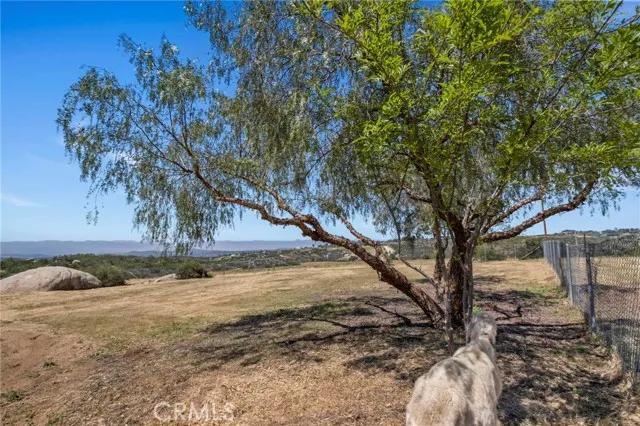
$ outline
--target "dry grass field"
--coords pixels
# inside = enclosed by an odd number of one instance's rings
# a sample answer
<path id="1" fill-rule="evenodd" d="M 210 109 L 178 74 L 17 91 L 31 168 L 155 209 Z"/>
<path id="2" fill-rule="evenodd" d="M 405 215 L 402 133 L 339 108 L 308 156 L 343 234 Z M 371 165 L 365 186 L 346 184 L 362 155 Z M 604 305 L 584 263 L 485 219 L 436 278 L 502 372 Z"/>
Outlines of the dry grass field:
<path id="1" fill-rule="evenodd" d="M 252 271 L 219 273 L 212 279 L 158 283 L 139 280 L 126 286 L 74 292 L 36 293 L 1 297 L 1 424 L 32 424 L 87 425 L 185 423 L 204 417 L 189 416 L 189 410 L 207 408 L 211 424 L 264 425 L 314 425 L 319 424 L 402 425 L 405 407 L 415 379 L 447 354 L 442 334 L 430 327 L 403 296 L 377 280 L 375 273 L 360 263 L 313 263 L 294 267 Z M 476 270 L 478 307 L 494 314 L 500 326 L 497 347 L 505 388 L 498 408 L 504 424 L 640 424 L 639 401 L 618 371 L 607 349 L 585 333 L 579 312 L 568 305 L 550 268 L 542 260 L 477 263 Z"/>

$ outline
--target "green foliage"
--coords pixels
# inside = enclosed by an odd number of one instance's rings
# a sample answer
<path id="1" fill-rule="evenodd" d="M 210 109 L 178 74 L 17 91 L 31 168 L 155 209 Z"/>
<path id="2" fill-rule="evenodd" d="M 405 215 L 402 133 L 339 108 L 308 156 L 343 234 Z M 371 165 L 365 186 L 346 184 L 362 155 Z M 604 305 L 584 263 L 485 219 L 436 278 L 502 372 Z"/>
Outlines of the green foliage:
<path id="1" fill-rule="evenodd" d="M 142 256 L 108 255 L 77 254 L 43 259 L 28 259 L 6 258 L 0 260 L 2 278 L 30 269 L 45 266 L 63 266 L 81 270 L 92 274 L 101 269 L 116 268 L 123 272 L 125 278 L 136 278 L 160 276 L 173 272 L 178 265 L 183 262 L 183 258 L 164 256 Z"/>
<path id="2" fill-rule="evenodd" d="M 91 273 L 97 278 L 101 281 L 102 285 L 106 287 L 117 286 L 126 284 L 126 277 L 122 270 L 117 267 L 109 265 L 102 265 L 97 268 Z"/>
<path id="3" fill-rule="evenodd" d="M 493 261 L 504 260 L 509 256 L 501 251 L 496 250 L 496 248 L 490 245 L 481 245 L 476 251 L 476 259 L 482 261 Z"/>
<path id="4" fill-rule="evenodd" d="M 182 279 L 203 278 L 207 277 L 207 271 L 199 262 L 192 260 L 184 262 L 182 265 L 180 265 L 176 272 L 177 279 Z"/>
<path id="5" fill-rule="evenodd" d="M 77 255 L 38 259 L 26 259 L 8 258 L 0 259 L 1 278 L 31 269 L 43 266 L 63 266 L 70 267 L 94 274 L 97 269 L 114 267 L 122 271 L 126 278 L 147 278 L 158 277 L 173 273 L 183 264 L 193 258 L 177 256 L 149 256 L 78 254 Z M 332 261 L 341 260 L 346 253 L 342 250 L 326 247 L 313 248 L 245 252 L 233 253 L 216 257 L 199 257 L 194 259 L 210 271 L 222 271 L 236 269 L 246 269 L 269 268 L 298 265 L 305 262 Z"/>
<path id="6" fill-rule="evenodd" d="M 640 42 L 640 16 L 620 17 L 620 2 L 449 0 L 436 7 L 413 1 L 309 1 L 297 2 L 245 2 L 241 7 L 225 9 L 221 4 L 188 2 L 185 9 L 192 24 L 210 35 L 211 57 L 201 62 L 181 58 L 176 47 L 164 38 L 156 51 L 123 37 L 120 41 L 136 72 L 136 82 L 126 85 L 111 73 L 93 67 L 70 88 L 57 115 L 68 152 L 80 165 L 83 178 L 92 182 L 92 192 L 103 193 L 122 187 L 136 210 L 135 224 L 145 229 L 150 241 L 175 242 L 180 254 L 196 243 L 212 242 L 219 227 L 231 225 L 239 209 L 249 209 L 277 226 L 307 224 L 304 235 L 317 226 L 316 215 L 338 221 L 358 214 L 376 218 L 383 229 L 404 221 L 402 232 L 429 229 L 434 213 L 457 245 L 475 244 L 491 233 L 531 213 L 533 202 L 543 199 L 551 214 L 598 202 L 604 212 L 621 195 L 621 188 L 640 185 Z M 511 238 L 534 224 L 533 220 L 499 238 Z M 427 195 L 417 203 L 407 189 Z"/>

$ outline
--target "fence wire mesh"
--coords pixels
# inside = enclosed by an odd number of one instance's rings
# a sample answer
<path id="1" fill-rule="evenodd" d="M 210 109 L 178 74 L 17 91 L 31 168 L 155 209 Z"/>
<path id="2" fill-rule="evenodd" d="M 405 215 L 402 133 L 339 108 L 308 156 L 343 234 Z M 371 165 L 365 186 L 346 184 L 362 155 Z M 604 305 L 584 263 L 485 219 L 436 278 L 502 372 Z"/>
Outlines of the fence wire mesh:
<path id="1" fill-rule="evenodd" d="M 602 336 L 607 343 L 619 354 L 625 369 L 633 374 L 637 380 L 640 376 L 640 238 L 613 239 L 594 244 L 586 243 L 570 244 L 560 241 L 543 241 L 544 257 L 556 273 L 571 302 L 585 313 L 585 320 L 591 329 Z"/>

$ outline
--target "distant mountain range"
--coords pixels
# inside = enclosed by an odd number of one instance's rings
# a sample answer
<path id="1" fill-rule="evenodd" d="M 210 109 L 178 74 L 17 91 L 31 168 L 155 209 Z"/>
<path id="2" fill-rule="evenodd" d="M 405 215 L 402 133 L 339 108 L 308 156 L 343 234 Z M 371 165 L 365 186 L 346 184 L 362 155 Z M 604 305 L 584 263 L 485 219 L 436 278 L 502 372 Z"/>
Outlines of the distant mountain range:
<path id="1" fill-rule="evenodd" d="M 162 254 L 162 246 L 128 240 L 106 241 L 69 241 L 47 240 L 45 241 L 14 241 L 0 242 L 0 257 L 5 258 L 9 257 L 22 258 L 42 258 L 65 255 L 78 254 L 113 254 L 146 256 Z M 193 250 L 191 256 L 213 257 L 234 252 L 268 250 L 289 249 L 315 246 L 314 242 L 309 240 L 279 241 L 217 241 L 213 247 L 200 247 Z"/>
<path id="2" fill-rule="evenodd" d="M 148 256 L 160 255 L 163 250 L 162 246 L 128 240 L 121 240 L 107 241 L 101 240 L 89 241 L 72 241 L 46 240 L 44 241 L 14 241 L 0 242 L 0 257 L 31 258 L 47 258 L 56 256 L 78 254 L 110 254 Z M 210 247 L 198 247 L 192 250 L 191 256 L 208 257 L 215 257 L 235 252 L 241 252 L 290 249 L 319 246 L 311 240 L 273 241 L 254 240 L 256 241 L 217 241 L 215 245 Z M 640 228 L 626 228 L 600 231 L 580 231 L 566 230 L 556 234 L 550 235 L 546 238 L 566 238 L 584 234 L 601 239 L 620 238 L 640 235 Z M 539 238 L 543 236 L 522 236 L 517 238 Z"/>

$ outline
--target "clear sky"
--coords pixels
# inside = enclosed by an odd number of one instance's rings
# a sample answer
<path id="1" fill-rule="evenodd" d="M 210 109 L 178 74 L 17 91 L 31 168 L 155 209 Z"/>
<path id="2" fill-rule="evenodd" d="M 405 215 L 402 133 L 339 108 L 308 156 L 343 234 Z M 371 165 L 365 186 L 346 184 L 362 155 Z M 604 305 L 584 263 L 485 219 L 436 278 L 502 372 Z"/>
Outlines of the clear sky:
<path id="1" fill-rule="evenodd" d="M 179 48 L 184 56 L 205 58 L 208 48 L 206 35 L 186 25 L 181 2 L 13 2 L 1 1 L 1 130 L 0 237 L 1 241 L 54 239 L 77 240 L 106 239 L 140 239 L 140 234 L 131 227 L 132 209 L 121 194 L 110 195 L 101 200 L 102 208 L 97 226 L 86 223 L 87 205 L 94 203 L 86 198 L 87 184 L 80 182 L 78 167 L 66 158 L 61 137 L 55 123 L 57 109 L 66 90 L 84 71 L 83 66 L 101 66 L 126 79 L 131 78 L 131 69 L 126 57 L 117 47 L 117 38 L 122 32 L 149 46 L 157 46 L 163 33 Z M 628 227 L 640 227 L 640 196 L 638 191 L 630 191 L 620 205 L 620 209 L 612 211 L 605 217 L 586 209 L 551 218 L 548 223 L 551 233 L 565 229 L 594 230 Z M 287 240 L 300 238 L 300 234 L 293 229 L 285 230 L 265 224 L 250 213 L 232 229 L 221 230 L 219 240 Z M 358 227 L 374 236 L 373 227 L 359 220 Z M 542 233 L 539 226 L 532 229 L 529 233 Z"/>

